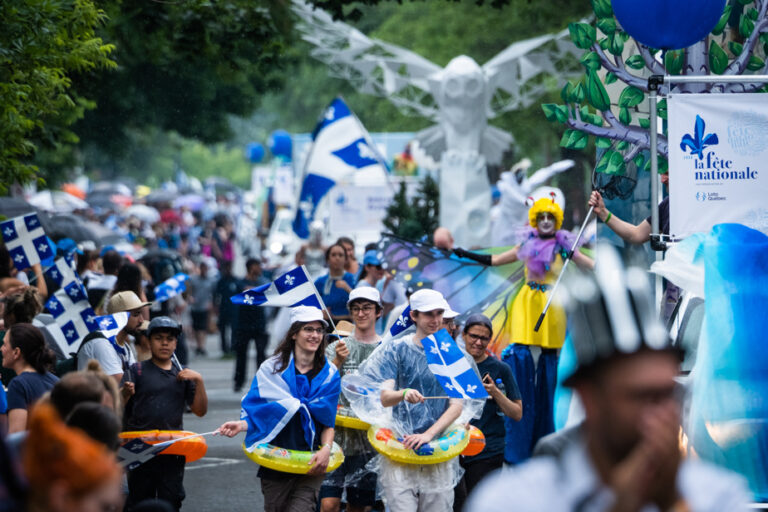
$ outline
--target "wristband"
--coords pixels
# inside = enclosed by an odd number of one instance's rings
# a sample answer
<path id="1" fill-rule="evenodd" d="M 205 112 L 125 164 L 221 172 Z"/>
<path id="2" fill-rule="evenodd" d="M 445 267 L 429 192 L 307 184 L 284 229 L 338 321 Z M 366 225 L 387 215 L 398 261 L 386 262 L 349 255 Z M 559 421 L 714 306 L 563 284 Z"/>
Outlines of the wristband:
<path id="1" fill-rule="evenodd" d="M 607 224 L 612 216 L 612 212 L 609 211 L 607 216 L 606 217 L 604 221 L 605 224 Z"/>
<path id="2" fill-rule="evenodd" d="M 410 389 L 411 388 L 405 388 L 403 391 L 403 396 L 402 394 L 403 400 L 405 400 L 405 397 L 407 393 Z"/>
<path id="3" fill-rule="evenodd" d="M 325 443 L 327 444 L 322 445 L 321 449 L 326 447 L 330 450 L 328 451 L 332 451 L 332 445 L 329 443 Z"/>

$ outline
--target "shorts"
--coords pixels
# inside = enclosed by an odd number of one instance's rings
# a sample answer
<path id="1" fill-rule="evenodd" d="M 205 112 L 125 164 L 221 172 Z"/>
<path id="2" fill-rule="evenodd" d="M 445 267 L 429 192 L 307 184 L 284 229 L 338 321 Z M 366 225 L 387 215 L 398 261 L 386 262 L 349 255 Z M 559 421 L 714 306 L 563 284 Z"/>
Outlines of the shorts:
<path id="1" fill-rule="evenodd" d="M 348 456 L 339 468 L 327 475 L 320 490 L 320 499 L 327 498 L 341 498 L 346 487 L 346 503 L 355 506 L 373 506 L 376 502 L 376 474 L 364 468 L 371 458 L 359 454 Z"/>
<path id="2" fill-rule="evenodd" d="M 209 311 L 205 310 L 206 311 L 191 311 L 192 326 L 194 331 L 208 331 L 208 325 Z"/>

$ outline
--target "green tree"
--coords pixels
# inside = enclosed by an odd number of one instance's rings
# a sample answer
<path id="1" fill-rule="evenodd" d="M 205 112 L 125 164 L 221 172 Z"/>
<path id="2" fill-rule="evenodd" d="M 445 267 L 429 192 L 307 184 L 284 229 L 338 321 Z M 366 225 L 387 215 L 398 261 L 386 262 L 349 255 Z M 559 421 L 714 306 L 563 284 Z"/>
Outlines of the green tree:
<path id="1" fill-rule="evenodd" d="M 388 208 L 383 224 L 388 231 L 400 237 L 417 240 L 426 235 L 430 236 L 438 226 L 439 212 L 439 188 L 435 180 L 428 176 L 421 183 L 413 201 L 409 201 L 405 182 L 401 182 L 399 189 Z"/>
<path id="2" fill-rule="evenodd" d="M 567 84 L 561 91 L 562 104 L 548 103 L 542 105 L 547 120 L 566 126 L 560 145 L 572 149 L 584 149 L 591 137 L 595 138 L 596 147 L 604 149 L 596 170 L 609 174 L 626 174 L 629 162 L 641 169 L 650 169 L 650 142 L 648 113 L 640 110 L 647 104 L 648 74 L 664 75 L 707 74 L 737 75 L 749 72 L 768 73 L 768 66 L 765 61 L 768 50 L 768 1 L 729 0 L 719 22 L 707 38 L 685 49 L 667 51 L 660 55 L 660 50 L 650 48 L 632 39 L 619 25 L 614 17 L 610 0 L 591 0 L 596 19 L 595 25 L 573 22 L 569 27 L 572 41 L 585 51 L 581 59 L 586 74 L 579 82 Z M 675 84 L 667 92 L 751 92 L 763 90 L 764 84 L 733 84 L 724 86 L 711 83 L 707 84 Z M 666 173 L 668 142 L 665 134 L 658 137 L 659 170 Z M 612 101 L 605 85 L 624 83 L 617 101 Z M 658 103 L 659 118 L 667 119 L 666 99 Z M 634 46 L 634 53 L 627 58 L 625 50 Z"/>
<path id="3" fill-rule="evenodd" d="M 104 14 L 91 0 L 21 0 L 17 1 L 0 2 L 0 17 L 3 21 L 3 27 L 0 31 L 0 193 L 6 192 L 9 185 L 17 182 L 22 184 L 35 180 L 39 168 L 32 162 L 36 152 L 42 148 L 50 149 L 77 142 L 77 137 L 69 128 L 89 108 L 93 108 L 94 103 L 71 87 L 73 73 L 114 67 L 115 63 L 108 57 L 114 48 L 96 35 L 96 30 L 104 23 Z"/>

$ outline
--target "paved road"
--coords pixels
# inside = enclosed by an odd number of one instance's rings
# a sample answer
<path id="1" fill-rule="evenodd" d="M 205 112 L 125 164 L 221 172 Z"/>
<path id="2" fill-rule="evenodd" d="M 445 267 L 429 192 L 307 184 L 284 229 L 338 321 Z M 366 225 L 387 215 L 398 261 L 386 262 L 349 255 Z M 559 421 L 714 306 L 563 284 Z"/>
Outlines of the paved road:
<path id="1" fill-rule="evenodd" d="M 236 438 L 223 438 L 216 436 L 207 436 L 208 450 L 205 458 L 187 465 L 184 482 L 187 496 L 182 507 L 185 512 L 207 512 L 217 510 L 226 510 L 230 512 L 246 511 L 250 512 L 263 510 L 263 500 L 257 475 L 258 466 L 245 457 L 242 450 L 243 433 Z M 234 393 L 232 386 L 234 359 L 222 360 L 217 349 L 218 337 L 210 336 L 208 340 L 209 356 L 193 358 L 189 363 L 190 368 L 200 372 L 205 381 L 209 402 L 208 414 L 200 419 L 193 414 L 186 414 L 184 418 L 184 429 L 200 433 L 213 431 L 225 421 L 238 418 L 241 393 Z M 254 359 L 252 355 L 249 361 L 249 372 L 248 385 L 255 372 Z"/>

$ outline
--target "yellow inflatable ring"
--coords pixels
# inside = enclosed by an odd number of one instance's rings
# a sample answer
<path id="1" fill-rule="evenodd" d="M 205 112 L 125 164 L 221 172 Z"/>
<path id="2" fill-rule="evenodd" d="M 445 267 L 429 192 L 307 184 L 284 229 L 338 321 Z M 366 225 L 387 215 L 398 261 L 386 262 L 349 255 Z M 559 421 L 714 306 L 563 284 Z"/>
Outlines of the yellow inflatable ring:
<path id="1" fill-rule="evenodd" d="M 207 444 L 203 436 L 183 440 L 172 444 L 159 453 L 169 455 L 184 455 L 186 464 L 200 459 L 207 453 Z M 140 438 L 148 444 L 156 444 L 171 440 L 195 435 L 195 432 L 185 431 L 148 430 L 150 431 L 129 431 L 120 433 L 121 445 L 133 439 Z"/>
<path id="2" fill-rule="evenodd" d="M 263 443 L 256 446 L 253 451 L 248 451 L 243 443 L 243 449 L 247 457 L 258 464 L 264 467 L 285 473 L 302 474 L 307 474 L 311 467 L 309 463 L 314 452 L 285 449 L 267 443 Z M 331 472 L 340 466 L 344 460 L 344 456 L 340 447 L 337 443 L 333 443 L 329 463 L 326 472 Z"/>
<path id="3" fill-rule="evenodd" d="M 365 431 L 369 429 L 371 425 L 356 417 L 352 411 L 339 405 L 337 410 L 337 414 L 335 422 L 336 425 L 347 428 Z"/>
<path id="4" fill-rule="evenodd" d="M 422 446 L 416 451 L 406 448 L 391 429 L 373 425 L 367 432 L 368 439 L 373 447 L 380 453 L 393 461 L 409 464 L 435 464 L 447 461 L 459 455 L 467 446 L 469 442 L 469 434 L 463 425 L 453 424 L 444 431 L 441 436 Z"/>

